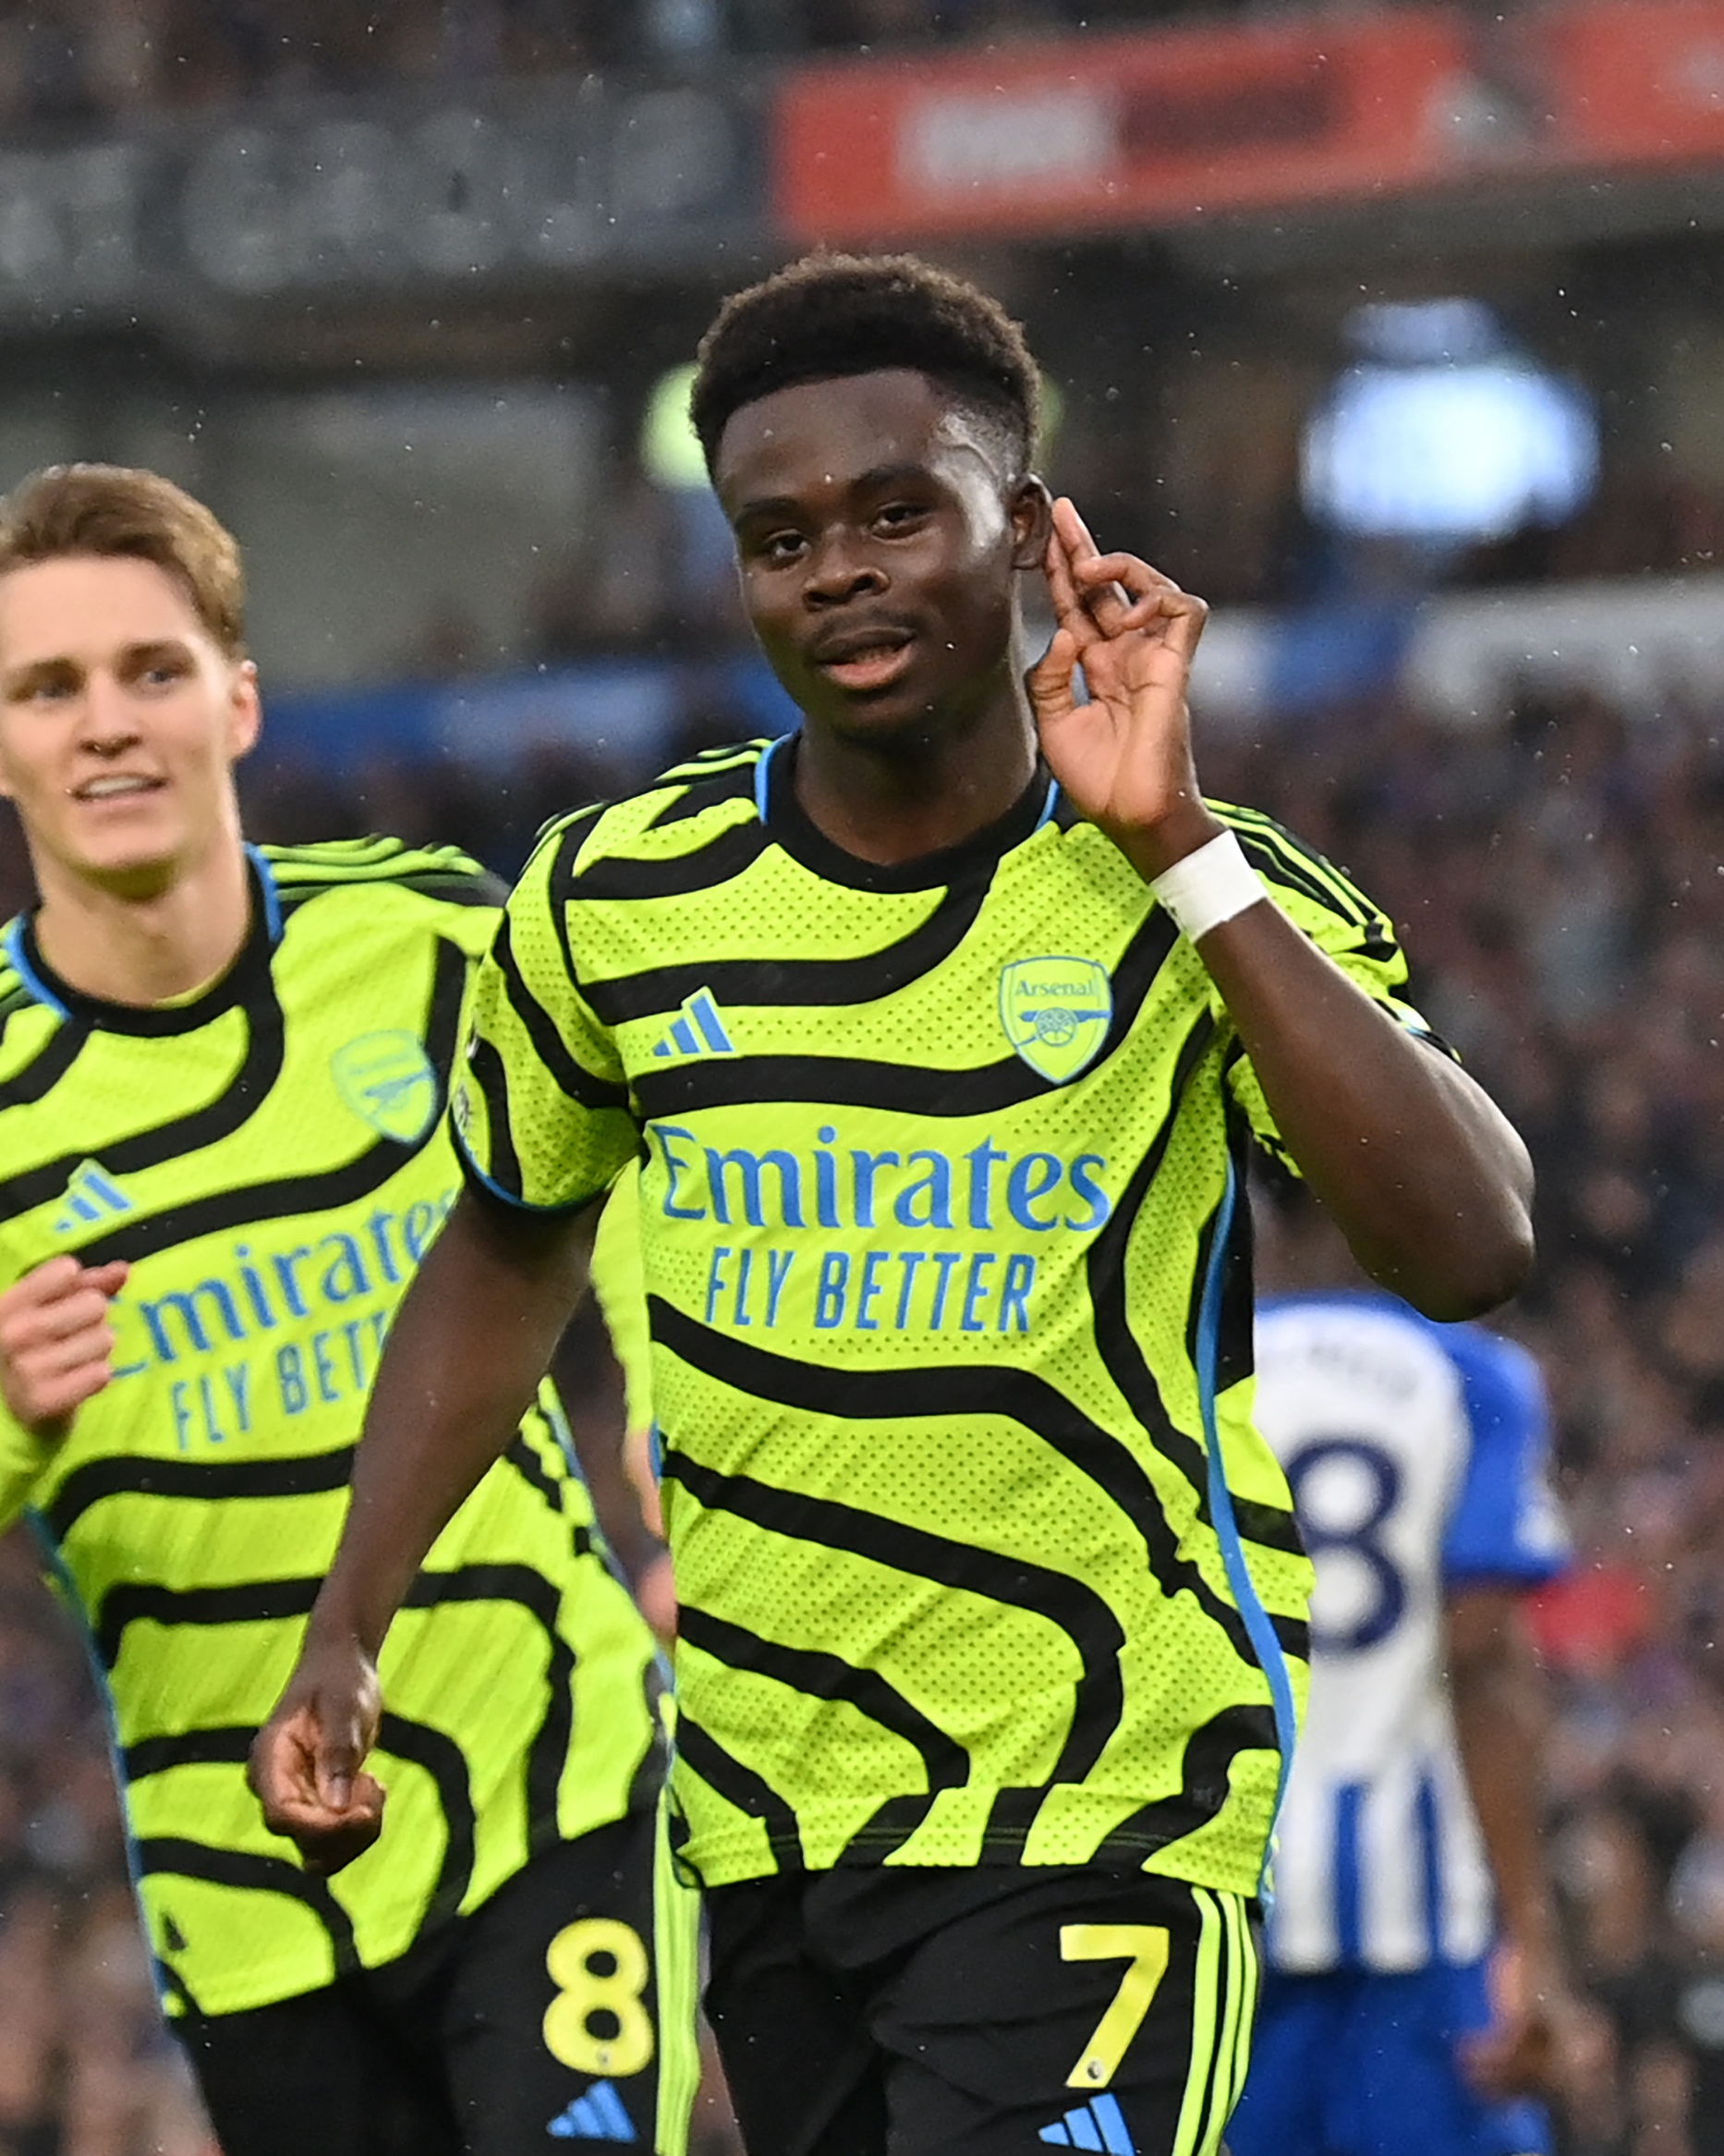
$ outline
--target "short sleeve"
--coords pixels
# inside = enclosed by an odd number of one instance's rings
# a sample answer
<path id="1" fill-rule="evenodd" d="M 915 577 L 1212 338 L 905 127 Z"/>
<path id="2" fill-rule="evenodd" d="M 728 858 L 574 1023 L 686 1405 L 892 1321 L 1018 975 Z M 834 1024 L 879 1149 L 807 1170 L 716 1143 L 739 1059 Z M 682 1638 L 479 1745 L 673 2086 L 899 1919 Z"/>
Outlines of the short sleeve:
<path id="1" fill-rule="evenodd" d="M 1408 967 L 1390 920 L 1342 872 L 1270 818 L 1257 811 L 1211 803 L 1237 835 L 1247 859 L 1278 905 L 1329 958 L 1400 1026 L 1429 1042 L 1434 1053 L 1451 1054 L 1407 996 Z M 1229 1081 L 1260 1143 L 1292 1168 L 1253 1066 L 1242 1054 L 1232 1065 Z"/>
<path id="2" fill-rule="evenodd" d="M 583 997 L 569 920 L 574 868 L 591 822 L 577 815 L 547 830 L 509 899 L 474 984 L 465 1051 L 452 1090 L 451 1113 L 457 1147 L 470 1174 L 495 1195 L 529 1210 L 552 1212 L 581 1207 L 603 1191 L 638 1148 L 638 1134 L 613 1041 Z"/>
<path id="3" fill-rule="evenodd" d="M 1445 1582 L 1451 1588 L 1504 1582 L 1536 1586 L 1567 1569 L 1569 1540 L 1548 1478 L 1549 1424 L 1544 1384 L 1533 1358 L 1517 1345 L 1472 1326 L 1442 1328 L 1443 1345 L 1462 1377 L 1470 1443 L 1469 1459 L 1446 1531 L 1441 1560 Z"/>

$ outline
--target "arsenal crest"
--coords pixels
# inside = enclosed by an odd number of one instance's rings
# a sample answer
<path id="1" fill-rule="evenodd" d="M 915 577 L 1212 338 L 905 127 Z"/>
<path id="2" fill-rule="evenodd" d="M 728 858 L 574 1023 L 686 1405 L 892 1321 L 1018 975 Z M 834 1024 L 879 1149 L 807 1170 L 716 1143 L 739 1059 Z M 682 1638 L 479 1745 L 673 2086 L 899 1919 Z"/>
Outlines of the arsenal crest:
<path id="1" fill-rule="evenodd" d="M 999 992 L 1001 1022 L 1011 1047 L 1035 1071 L 1056 1085 L 1067 1083 L 1091 1063 L 1105 1040 L 1112 1008 L 1111 983 L 1106 969 L 1097 961 L 1076 957 L 1045 956 L 1014 961 L 1002 968 Z"/>
<path id="2" fill-rule="evenodd" d="M 380 1134 L 403 1144 L 413 1145 L 423 1136 L 439 1109 L 439 1089 L 436 1074 L 419 1040 L 406 1029 L 370 1033 L 347 1041 L 332 1058 L 331 1068 L 339 1094 L 347 1107 Z"/>

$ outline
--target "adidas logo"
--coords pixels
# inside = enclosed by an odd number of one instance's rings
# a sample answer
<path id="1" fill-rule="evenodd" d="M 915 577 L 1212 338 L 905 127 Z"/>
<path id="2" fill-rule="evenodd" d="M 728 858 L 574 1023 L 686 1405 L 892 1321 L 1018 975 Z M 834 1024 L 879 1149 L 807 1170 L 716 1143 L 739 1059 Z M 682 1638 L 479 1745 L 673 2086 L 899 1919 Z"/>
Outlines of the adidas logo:
<path id="1" fill-rule="evenodd" d="M 69 1176 L 65 1194 L 66 1209 L 53 1224 L 55 1234 L 67 1234 L 80 1227 L 132 1212 L 132 1201 L 96 1162 L 87 1159 Z"/>
<path id="2" fill-rule="evenodd" d="M 638 2136 L 613 2083 L 607 2080 L 593 2084 L 584 2095 L 573 2101 L 562 2114 L 551 2121 L 546 2132 L 553 2138 L 634 2142 Z"/>
<path id="3" fill-rule="evenodd" d="M 737 1053 L 725 1029 L 718 1008 L 709 990 L 701 988 L 686 1000 L 681 1007 L 681 1013 L 665 1036 L 650 1050 L 654 1057 L 666 1058 L 674 1055 L 734 1054 Z"/>
<path id="4" fill-rule="evenodd" d="M 1094 2151 L 1106 2151 L 1108 2156 L 1136 2156 L 1135 2145 L 1117 2100 L 1110 2094 L 1102 2094 L 1065 2113 L 1062 2119 L 1039 2130 L 1041 2142 Z"/>

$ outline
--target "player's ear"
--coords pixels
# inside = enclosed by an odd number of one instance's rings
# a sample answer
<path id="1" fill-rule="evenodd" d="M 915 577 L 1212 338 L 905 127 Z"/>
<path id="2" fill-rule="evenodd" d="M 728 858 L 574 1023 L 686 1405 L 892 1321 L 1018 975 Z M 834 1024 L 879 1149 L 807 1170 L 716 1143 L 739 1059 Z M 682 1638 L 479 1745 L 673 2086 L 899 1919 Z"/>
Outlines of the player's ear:
<path id="1" fill-rule="evenodd" d="M 1035 570 L 1042 567 L 1051 530 L 1051 502 L 1048 488 L 1040 478 L 1031 473 L 1018 482 L 1009 500 L 1008 508 L 1014 533 L 1013 566 L 1021 570 Z"/>
<path id="2" fill-rule="evenodd" d="M 261 709 L 255 662 L 245 660 L 235 664 L 229 695 L 228 724 L 228 742 L 230 760 L 237 761 L 249 751 L 259 737 L 261 724 Z"/>

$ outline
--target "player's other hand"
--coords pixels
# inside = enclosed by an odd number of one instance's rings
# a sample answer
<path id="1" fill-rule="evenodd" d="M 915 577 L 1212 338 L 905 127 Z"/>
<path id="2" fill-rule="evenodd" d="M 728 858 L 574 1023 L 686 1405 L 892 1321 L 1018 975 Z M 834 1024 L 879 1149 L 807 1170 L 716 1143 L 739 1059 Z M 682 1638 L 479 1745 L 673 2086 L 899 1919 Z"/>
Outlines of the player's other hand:
<path id="1" fill-rule="evenodd" d="M 1074 504 L 1063 496 L 1054 503 L 1045 567 L 1057 627 L 1047 652 L 1026 678 L 1045 757 L 1057 781 L 1078 810 L 1108 833 L 1146 874 L 1154 875 L 1220 832 L 1220 826 L 1203 803 L 1195 771 L 1186 694 L 1191 668 L 1208 607 L 1134 554 L 1101 554 Z M 1088 700 L 1076 702 L 1074 671 L 1081 666 Z"/>
<path id="2" fill-rule="evenodd" d="M 385 1794 L 381 1783 L 361 1769 L 376 1736 L 382 1706 L 374 1663 L 355 1642 L 320 1643 L 309 1636 L 305 1652 L 280 1702 L 252 1745 L 247 1775 L 271 1832 L 292 1838 L 308 1870 L 324 1877 L 338 1871 L 365 1851 L 381 1833 Z"/>
<path id="3" fill-rule="evenodd" d="M 0 1396 L 16 1420 L 38 1438 L 55 1442 L 66 1435 L 77 1408 L 109 1383 L 115 1339 L 108 1305 L 125 1285 L 129 1269 L 122 1261 L 87 1267 L 71 1254 L 52 1258 L 19 1279 L 0 1297 Z"/>
<path id="4" fill-rule="evenodd" d="M 1504 1944 L 1491 1959 L 1490 1984 L 1493 2016 L 1490 2026 L 1464 2042 L 1462 2055 L 1468 2078 L 1481 2095 L 1495 2101 L 1524 2094 L 1567 2098 L 1596 2078 L 1597 2053 L 1609 2038 L 1597 2012 L 1572 1992 L 1560 1969 L 1512 1944 Z"/>

